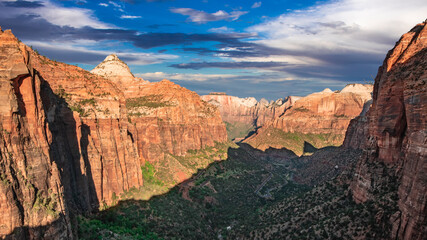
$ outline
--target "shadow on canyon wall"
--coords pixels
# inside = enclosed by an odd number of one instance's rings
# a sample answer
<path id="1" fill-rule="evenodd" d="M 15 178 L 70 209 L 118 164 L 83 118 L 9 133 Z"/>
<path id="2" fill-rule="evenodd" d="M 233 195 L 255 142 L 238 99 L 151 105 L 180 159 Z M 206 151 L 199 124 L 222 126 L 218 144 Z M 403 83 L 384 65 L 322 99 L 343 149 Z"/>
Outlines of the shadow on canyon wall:
<path id="1" fill-rule="evenodd" d="M 210 216 L 221 225 L 228 214 L 235 215 L 239 210 L 243 212 L 245 208 L 252 209 L 254 205 L 263 206 L 275 193 L 275 188 L 291 181 L 304 186 L 313 185 L 337 175 L 346 168 L 342 167 L 349 162 L 342 162 L 337 158 L 324 160 L 324 155 L 342 155 L 340 148 L 330 147 L 318 150 L 320 158 L 316 156 L 316 152 L 311 156 L 299 157 L 286 148 L 278 149 L 270 148 L 264 151 L 258 150 L 247 144 L 240 143 L 238 148 L 227 148 L 228 158 L 224 160 L 211 163 L 206 169 L 200 169 L 188 179 L 171 188 L 167 193 L 151 197 L 148 201 L 131 199 L 119 201 L 116 205 L 106 210 L 97 212 L 94 206 L 99 206 L 99 202 L 95 202 L 96 198 L 91 197 L 91 193 L 96 196 L 90 185 L 84 189 L 78 189 L 78 183 L 86 182 L 90 184 L 90 174 L 87 178 L 80 176 L 69 167 L 63 171 L 70 171 L 68 175 L 63 172 L 63 177 L 71 177 L 65 196 L 77 198 L 73 202 L 73 227 L 77 222 L 75 216 L 81 215 L 97 219 L 105 225 L 135 224 L 136 219 L 132 223 L 128 223 L 116 214 L 124 209 L 142 208 L 158 205 L 162 206 L 171 204 L 170 212 L 180 211 L 187 208 L 191 211 L 191 204 L 198 204 L 208 209 L 217 208 L 216 201 L 225 202 L 230 206 L 237 205 L 236 209 L 218 210 L 218 216 Z M 28 232 L 33 239 L 38 239 L 36 234 L 54 230 L 63 223 L 59 219 L 48 226 L 28 227 L 17 228 L 7 239 L 17 239 L 12 237 L 20 232 Z M 125 209 L 125 215 L 133 218 L 141 218 L 141 223 L 136 224 L 135 229 L 144 229 L 143 234 L 150 234 L 150 228 L 159 228 L 146 222 L 151 213 L 138 210 L 132 210 L 128 214 Z M 57 141 L 68 141 L 63 144 L 57 144 L 52 154 L 60 156 L 60 152 L 67 149 L 75 153 L 79 149 L 68 140 L 64 140 L 65 136 L 58 134 Z M 220 200 L 201 195 L 206 187 L 212 188 L 211 180 L 215 183 L 216 191 L 220 192 Z M 81 143 L 83 159 L 87 159 L 84 149 L 91 128 L 83 125 Z M 207 224 L 203 218 L 199 219 L 200 223 L 192 222 L 195 220 L 183 217 L 182 221 L 188 221 L 188 225 Z M 64 159 L 72 159 L 76 165 L 80 156 L 76 154 Z M 70 134 L 75 134 L 71 127 L 73 123 L 61 123 L 63 127 L 69 126 Z M 83 204 L 78 205 L 80 199 L 90 203 L 93 208 L 89 208 Z M 248 199 L 249 202 L 233 203 L 239 199 Z M 74 234 L 76 234 L 76 228 L 73 228 Z M 334 166 L 340 165 L 339 170 Z M 227 180 L 221 182 L 223 177 Z M 83 197 L 82 194 L 90 194 Z M 170 231 L 165 228 L 164 231 Z"/>

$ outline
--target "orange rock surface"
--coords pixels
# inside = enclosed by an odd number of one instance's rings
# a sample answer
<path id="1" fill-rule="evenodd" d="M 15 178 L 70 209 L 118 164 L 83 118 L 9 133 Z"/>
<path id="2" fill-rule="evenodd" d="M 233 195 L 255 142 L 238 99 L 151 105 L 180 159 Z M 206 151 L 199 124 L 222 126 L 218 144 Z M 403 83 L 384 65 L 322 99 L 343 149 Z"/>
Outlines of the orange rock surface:
<path id="1" fill-rule="evenodd" d="M 311 94 L 296 101 L 291 108 L 286 111 L 283 115 L 273 120 L 271 125 L 276 128 L 281 129 L 286 132 L 317 133 L 327 133 L 344 134 L 351 119 L 359 115 L 362 111 L 364 104 L 371 99 L 372 85 L 350 84 L 340 91 L 333 92 L 329 89 L 316 93 Z"/>
<path id="2" fill-rule="evenodd" d="M 394 214 L 391 220 L 393 226 L 391 239 L 424 239 L 427 234 L 426 222 L 427 218 L 426 210 L 427 196 L 427 81 L 427 31 L 426 22 L 416 26 L 410 31 L 402 36 L 393 49 L 389 51 L 383 64 L 379 69 L 375 82 L 372 106 L 367 115 L 367 127 L 358 121 L 354 121 L 346 137 L 349 147 L 361 148 L 365 150 L 366 156 L 358 162 L 355 178 L 351 186 L 354 199 L 359 202 L 364 202 L 374 197 L 372 192 L 383 174 L 373 171 L 370 167 L 374 162 L 384 163 L 384 172 L 390 172 L 397 177 L 399 185 L 398 192 L 399 199 L 398 204 L 400 211 Z M 367 130 L 368 132 L 365 142 L 360 146 L 351 144 L 358 134 Z"/>
<path id="3" fill-rule="evenodd" d="M 255 127 L 259 127 L 284 113 L 284 111 L 292 105 L 299 97 L 291 96 L 285 99 L 279 99 L 274 102 L 269 102 L 263 98 L 258 102 L 254 97 L 245 98 L 241 98 L 233 96 L 229 96 L 224 93 L 211 93 L 211 94 L 202 96 L 203 100 L 217 106 L 221 114 L 222 119 L 226 122 L 233 123 L 237 122 L 252 125 Z"/>
<path id="4" fill-rule="evenodd" d="M 111 204 L 114 197 L 134 187 L 138 188 L 144 184 L 141 169 L 146 161 L 162 161 L 162 155 L 167 153 L 181 155 L 190 149 L 195 149 L 214 145 L 215 141 L 221 142 L 226 141 L 226 130 L 217 109 L 202 101 L 197 94 L 168 81 L 157 83 L 149 83 L 139 79 L 126 79 L 122 73 L 119 79 L 124 83 L 136 83 L 132 86 L 120 84 L 103 76 L 95 75 L 77 67 L 49 60 L 18 41 L 10 30 L 0 31 L 0 154 L 0 237 L 15 231 L 13 237 L 33 239 L 47 238 L 56 239 L 63 237 L 72 238 L 70 213 L 96 210 L 104 204 Z M 182 173 L 177 172 L 178 181 L 183 179 Z"/>

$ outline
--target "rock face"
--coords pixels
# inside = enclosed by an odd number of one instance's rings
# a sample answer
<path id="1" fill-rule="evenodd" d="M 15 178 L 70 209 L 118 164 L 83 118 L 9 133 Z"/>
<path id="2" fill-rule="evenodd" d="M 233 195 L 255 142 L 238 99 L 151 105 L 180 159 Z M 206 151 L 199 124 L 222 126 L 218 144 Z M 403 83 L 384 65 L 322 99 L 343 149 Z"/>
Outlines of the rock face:
<path id="1" fill-rule="evenodd" d="M 338 146 L 342 144 L 345 136 L 345 133 L 351 119 L 364 113 L 369 108 L 371 100 L 372 85 L 354 84 L 349 84 L 340 91 L 333 92 L 329 89 L 300 98 L 296 101 L 280 115 L 267 123 L 244 141 L 261 150 L 268 149 L 269 147 L 278 148 L 286 148 L 293 151 L 298 155 L 304 154 L 304 146 L 308 143 L 318 148 L 322 148 L 328 146 Z M 359 137 L 363 138 L 363 134 Z"/>
<path id="2" fill-rule="evenodd" d="M 351 84 L 344 87 L 341 91 L 333 92 L 328 88 L 323 91 L 318 93 L 314 93 L 300 99 L 289 109 L 281 116 L 273 120 L 272 125 L 275 128 L 281 129 L 286 132 L 317 133 L 327 133 L 344 134 L 351 119 L 359 115 L 362 111 L 364 104 L 371 99 L 372 85 Z"/>
<path id="3" fill-rule="evenodd" d="M 128 120 L 132 127 L 141 157 L 146 160 L 153 162 L 163 160 L 165 153 L 170 153 L 176 155 L 184 155 L 188 149 L 199 149 L 205 146 L 212 146 L 217 142 L 222 142 L 226 141 L 226 131 L 218 110 L 214 107 L 202 101 L 199 95 L 167 80 L 163 80 L 156 83 L 151 83 L 138 78 L 134 78 L 130 72 L 128 66 L 114 54 L 109 56 L 95 68 L 91 72 L 105 77 L 109 79 L 118 86 L 124 93 L 128 115 Z"/>
<path id="4" fill-rule="evenodd" d="M 241 98 L 233 96 L 229 96 L 224 93 L 211 93 L 211 94 L 202 96 L 203 100 L 218 107 L 221 114 L 222 119 L 229 124 L 238 124 L 238 123 L 250 126 L 255 129 L 264 125 L 268 122 L 278 117 L 282 114 L 300 98 L 298 97 L 291 96 L 287 98 L 269 102 L 263 98 L 258 102 L 254 97 L 245 98 Z"/>
<path id="5" fill-rule="evenodd" d="M 364 120 L 368 124 L 361 124 L 359 120 L 353 121 L 347 134 L 346 145 L 355 148 L 361 148 L 365 150 L 365 157 L 358 161 L 355 178 L 351 186 L 353 197 L 357 202 L 363 202 L 375 197 L 374 189 L 381 180 L 383 174 L 369 168 L 374 163 L 383 163 L 383 173 L 387 172 L 397 177 L 398 181 L 398 204 L 400 211 L 394 214 L 390 220 L 393 226 L 391 235 L 391 239 L 425 239 L 427 232 L 427 216 L 426 212 L 427 194 L 427 86 L 427 31 L 426 22 L 416 26 L 410 31 L 402 36 L 393 49 L 389 51 L 383 64 L 379 69 L 375 82 L 372 106 Z M 354 139 L 360 139 L 359 135 L 367 132 L 368 136 L 362 145 L 354 144 Z"/>
<path id="6" fill-rule="evenodd" d="M 10 30 L 0 31 L 0 154 L 0 237 L 13 233 L 8 237 L 20 239 L 46 239 L 73 238 L 70 214 L 74 212 L 84 213 L 114 202 L 114 198 L 127 191 L 144 185 L 141 167 L 147 162 L 161 161 L 164 154 L 183 155 L 188 149 L 196 149 L 226 141 L 226 130 L 217 109 L 202 101 L 198 95 L 168 81 L 150 83 L 134 78 L 125 64 L 113 56 L 107 57 L 103 69 L 98 69 L 104 76 L 92 74 L 80 68 L 49 60 L 18 41 Z M 179 180 L 184 180 L 181 173 Z"/>
<path id="7" fill-rule="evenodd" d="M 129 68 L 127 64 L 118 58 L 117 54 L 111 54 L 105 58 L 103 62 L 98 65 L 92 70 L 90 72 L 94 74 L 102 76 L 109 79 L 116 84 L 125 95 L 125 96 L 129 96 L 129 94 L 134 96 L 138 94 L 139 90 L 144 87 L 144 85 L 149 82 L 140 78 L 134 77 Z"/>

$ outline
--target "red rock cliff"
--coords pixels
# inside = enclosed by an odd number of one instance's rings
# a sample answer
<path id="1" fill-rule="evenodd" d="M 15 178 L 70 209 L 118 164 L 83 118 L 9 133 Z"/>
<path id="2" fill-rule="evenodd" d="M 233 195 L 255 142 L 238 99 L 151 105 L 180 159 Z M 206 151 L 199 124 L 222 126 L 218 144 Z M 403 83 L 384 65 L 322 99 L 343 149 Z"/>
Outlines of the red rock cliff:
<path id="1" fill-rule="evenodd" d="M 340 91 L 333 92 L 329 89 L 303 97 L 294 102 L 291 107 L 286 109 L 285 112 L 267 123 L 244 141 L 259 149 L 263 150 L 270 147 L 277 148 L 282 148 L 284 147 L 293 151 L 298 155 L 303 154 L 304 141 L 318 148 L 322 148 L 328 146 L 338 146 L 342 144 L 345 136 L 345 133 L 351 119 L 361 114 L 364 108 L 369 107 L 371 98 L 372 85 L 354 84 L 349 84 Z"/>
<path id="2" fill-rule="evenodd" d="M 278 100 L 269 102 L 263 98 L 258 102 L 254 97 L 246 98 L 241 98 L 233 96 L 229 96 L 224 93 L 211 93 L 211 94 L 202 96 L 203 100 L 218 107 L 222 118 L 225 122 L 233 124 L 240 123 L 257 128 L 278 117 L 284 113 L 286 109 L 292 106 L 299 97 L 291 96 L 285 99 L 278 99 Z"/>
<path id="3" fill-rule="evenodd" d="M 212 146 L 217 142 L 223 142 L 227 140 L 225 126 L 221 118 L 217 108 L 201 100 L 200 96 L 193 92 L 167 80 L 151 83 L 140 78 L 134 78 L 126 64 L 121 61 L 116 55 L 110 55 L 91 72 L 101 75 L 109 79 L 119 87 L 124 93 L 128 115 L 128 120 L 132 127 L 132 131 L 139 150 L 140 155 L 146 160 L 152 162 L 165 161 L 165 154 L 184 155 L 188 149 L 198 149 L 208 146 Z"/>
<path id="4" fill-rule="evenodd" d="M 364 104 L 371 99 L 372 85 L 350 84 L 340 91 L 334 92 L 328 89 L 318 93 L 314 93 L 300 99 L 289 109 L 281 116 L 273 120 L 271 125 L 276 128 L 281 129 L 286 132 L 317 133 L 327 133 L 344 134 L 351 119 L 359 115 L 362 111 Z"/>
<path id="5" fill-rule="evenodd" d="M 161 161 L 160 157 L 152 152 L 182 155 L 189 149 L 196 149 L 226 140 L 226 132 L 217 109 L 205 103 L 194 93 L 167 81 L 159 83 L 145 83 L 141 80 L 133 87 L 120 88 L 121 86 L 103 77 L 92 74 L 80 68 L 49 60 L 18 41 L 9 30 L 4 32 L 0 30 L 0 154 L 0 237 L 13 233 L 12 237 L 33 239 L 46 238 L 73 238 L 70 213 L 92 211 L 103 205 L 112 203 L 114 197 L 134 187 L 138 188 L 144 184 L 141 169 L 145 161 Z M 137 99 L 124 97 L 128 88 L 139 92 Z M 141 89 L 142 84 L 146 84 L 146 89 Z"/>
<path id="6" fill-rule="evenodd" d="M 398 191 L 399 200 L 398 204 L 400 211 L 394 214 L 390 220 L 393 225 L 391 239 L 424 239 L 427 234 L 427 215 L 426 211 L 427 195 L 427 85 L 427 28 L 425 22 L 416 26 L 410 31 L 402 36 L 393 49 L 389 51 L 383 64 L 379 69 L 375 82 L 372 106 L 367 115 L 368 127 L 368 134 L 366 142 L 362 146 L 366 153 L 364 158 L 358 162 L 355 178 L 351 186 L 353 197 L 357 202 L 363 202 L 375 197 L 373 190 L 382 177 L 382 173 L 377 173 L 370 168 L 371 164 L 377 162 L 384 164 L 384 169 L 397 177 L 399 186 Z M 349 142 L 359 132 L 366 132 L 362 123 L 358 128 L 355 120 L 355 125 L 349 130 L 347 137 Z"/>

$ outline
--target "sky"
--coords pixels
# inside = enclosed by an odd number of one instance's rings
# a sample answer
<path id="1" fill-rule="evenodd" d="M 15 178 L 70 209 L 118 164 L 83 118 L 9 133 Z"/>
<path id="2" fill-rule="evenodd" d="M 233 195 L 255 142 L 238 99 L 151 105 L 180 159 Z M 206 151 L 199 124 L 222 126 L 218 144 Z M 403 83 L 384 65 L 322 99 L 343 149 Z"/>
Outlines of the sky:
<path id="1" fill-rule="evenodd" d="M 77 65 L 90 71 L 109 54 L 114 53 L 127 63 L 135 75 L 149 81 L 159 81 L 165 78 L 202 95 L 212 92 L 225 92 L 232 96 L 264 98 L 272 100 L 292 95 L 303 96 L 327 88 L 338 90 L 351 83 L 372 83 L 379 67 L 386 55 L 403 34 L 427 18 L 427 3 L 423 0 L 333 0 L 329 1 L 293 0 L 128 0 L 107 1 L 70 0 L 54 1 L 0 0 L 0 27 L 11 30 L 20 40 L 36 49 L 41 54 L 55 60 Z"/>

